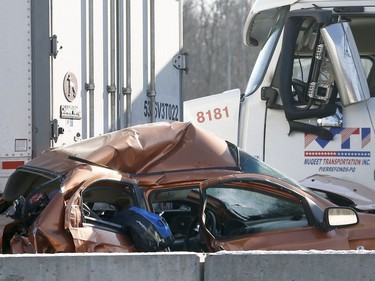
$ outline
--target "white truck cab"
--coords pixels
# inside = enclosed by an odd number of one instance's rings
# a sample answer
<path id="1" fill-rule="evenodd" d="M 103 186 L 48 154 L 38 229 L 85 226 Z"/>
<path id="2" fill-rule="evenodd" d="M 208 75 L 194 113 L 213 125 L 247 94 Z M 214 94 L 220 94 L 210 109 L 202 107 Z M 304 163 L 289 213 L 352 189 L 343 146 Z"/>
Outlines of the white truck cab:
<path id="1" fill-rule="evenodd" d="M 299 0 L 268 1 L 258 0 L 254 4 L 246 20 L 243 35 L 244 43 L 250 47 L 257 46 L 261 49 L 252 72 L 246 89 L 236 107 L 227 108 L 225 114 L 215 115 L 221 118 L 201 118 L 210 110 L 226 108 L 220 99 L 210 96 L 194 101 L 184 102 L 184 118 L 216 132 L 226 139 L 235 139 L 241 148 L 284 173 L 308 185 L 308 180 L 341 179 L 375 189 L 375 163 L 372 158 L 375 153 L 374 132 L 375 106 L 375 1 L 315 1 Z M 238 131 L 228 131 L 220 124 L 227 117 L 233 118 L 234 113 L 236 124 L 231 123 Z M 227 91 L 234 100 L 239 96 L 232 91 Z"/>

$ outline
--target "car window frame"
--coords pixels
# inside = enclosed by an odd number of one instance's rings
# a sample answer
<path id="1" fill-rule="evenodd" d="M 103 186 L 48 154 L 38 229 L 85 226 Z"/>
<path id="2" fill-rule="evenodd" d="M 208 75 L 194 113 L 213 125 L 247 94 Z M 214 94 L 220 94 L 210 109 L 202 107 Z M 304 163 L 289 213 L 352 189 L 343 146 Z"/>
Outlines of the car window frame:
<path id="1" fill-rule="evenodd" d="M 102 178 L 98 180 L 91 183 L 80 191 L 81 196 L 80 199 L 80 203 L 82 218 L 82 224 L 85 226 L 90 226 L 101 229 L 118 233 L 122 233 L 123 231 L 121 224 L 114 223 L 109 220 L 99 217 L 86 216 L 84 210 L 84 194 L 88 189 L 107 190 L 108 192 L 112 189 L 118 189 L 125 187 L 124 190 L 129 191 L 130 195 L 132 199 L 129 206 L 137 206 L 137 199 L 136 194 L 134 190 L 134 186 L 124 181 L 118 181 L 111 179 Z M 111 203 L 102 201 L 92 202 L 97 203 L 109 204 Z M 104 185 L 100 185 L 103 181 Z M 116 185 L 118 186 L 112 186 L 111 184 Z M 93 208 L 90 210 L 94 212 Z M 107 183 L 110 186 L 106 186 Z M 115 204 L 111 204 L 113 206 Z"/>
<path id="2" fill-rule="evenodd" d="M 225 184 L 225 186 L 232 190 L 233 194 L 237 191 L 244 191 L 249 192 L 249 195 L 254 196 L 259 196 L 266 200 L 271 199 L 275 201 L 271 204 L 283 203 L 283 205 L 285 201 L 289 206 L 298 207 L 302 211 L 306 221 L 308 225 L 301 226 L 297 226 L 283 227 L 282 226 L 268 230 L 257 231 L 256 226 L 260 225 L 264 225 L 278 221 L 281 225 L 282 217 L 293 217 L 298 214 L 284 214 L 279 217 L 262 217 L 266 214 L 262 212 L 257 208 L 253 208 L 258 214 L 254 213 L 247 218 L 248 222 L 253 221 L 252 225 L 248 225 L 249 233 L 244 233 L 246 232 L 240 233 L 241 232 L 235 233 L 232 228 L 232 232 L 229 234 L 223 234 L 219 237 L 215 236 L 216 240 L 228 239 L 241 236 L 248 234 L 259 233 L 271 231 L 287 230 L 288 229 L 300 227 L 307 227 L 312 226 L 308 218 L 305 205 L 301 201 L 300 199 L 283 196 L 279 194 L 268 192 L 262 190 L 257 187 L 247 187 L 235 184 Z M 224 201 L 220 198 L 216 196 L 208 195 L 207 198 L 208 198 L 207 203 L 213 198 L 216 200 L 221 201 L 224 206 L 232 213 L 237 221 L 242 221 L 245 223 L 246 218 L 244 214 L 239 212 L 233 205 L 228 205 L 229 201 Z M 225 189 L 222 185 L 216 186 L 211 186 L 208 188 Z M 299 221 L 303 223 L 305 221 Z"/>
<path id="3" fill-rule="evenodd" d="M 303 190 L 297 191 L 291 190 L 286 186 L 290 183 L 285 183 L 285 186 L 281 184 L 279 179 L 255 174 L 246 174 L 246 173 L 239 176 L 227 176 L 220 178 L 206 180 L 200 184 L 200 191 L 202 199 L 200 214 L 201 214 L 200 221 L 201 230 L 208 246 L 212 251 L 222 250 L 219 245 L 221 241 L 230 241 L 231 239 L 235 239 L 243 237 L 247 237 L 251 238 L 252 235 L 258 235 L 265 232 L 260 232 L 252 234 L 247 234 L 230 237 L 231 238 L 226 237 L 220 238 L 216 237 L 208 230 L 206 226 L 204 213 L 207 206 L 207 195 L 205 191 L 208 188 L 223 183 L 228 184 L 232 184 L 236 182 L 247 182 L 256 185 L 253 187 L 242 187 L 244 188 L 262 190 L 264 191 L 269 190 L 281 197 L 300 202 L 302 205 L 309 225 L 302 228 L 307 229 L 315 228 L 315 230 L 319 230 L 318 226 L 311 208 L 315 208 L 319 209 L 319 206 L 315 206 L 311 200 L 312 199 L 306 198 L 299 193 Z M 288 231 L 288 229 L 282 230 L 268 231 L 268 233 Z M 301 228 L 292 228 L 295 229 L 303 229 Z M 297 186 L 295 190 L 299 190 Z M 319 211 L 323 213 L 323 209 Z"/>

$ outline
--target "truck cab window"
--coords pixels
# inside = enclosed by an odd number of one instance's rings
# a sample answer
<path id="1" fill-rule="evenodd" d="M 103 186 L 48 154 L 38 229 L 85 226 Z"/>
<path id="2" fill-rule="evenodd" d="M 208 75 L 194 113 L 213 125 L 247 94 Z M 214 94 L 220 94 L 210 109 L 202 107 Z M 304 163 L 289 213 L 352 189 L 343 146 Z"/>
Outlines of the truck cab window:
<path id="1" fill-rule="evenodd" d="M 292 92 L 297 96 L 299 92 L 307 91 L 306 89 L 310 72 L 312 60 L 312 57 L 305 56 L 301 57 L 298 53 L 295 57 L 293 67 L 292 88 L 293 86 Z M 367 79 L 370 87 L 371 79 L 371 75 L 374 71 L 373 69 L 374 63 L 373 59 L 369 57 L 362 57 L 361 60 L 365 73 Z"/>

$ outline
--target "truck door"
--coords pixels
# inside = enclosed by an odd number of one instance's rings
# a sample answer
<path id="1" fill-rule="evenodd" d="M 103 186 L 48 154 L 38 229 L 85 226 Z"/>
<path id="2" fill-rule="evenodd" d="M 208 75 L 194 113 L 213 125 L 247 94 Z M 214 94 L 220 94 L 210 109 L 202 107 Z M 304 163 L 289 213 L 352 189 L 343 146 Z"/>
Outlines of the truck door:
<path id="1" fill-rule="evenodd" d="M 283 106 L 267 105 L 264 144 L 264 160 L 270 165 L 299 180 L 315 174 L 324 174 L 361 183 L 370 188 L 374 183 L 374 166 L 370 161 L 373 150 L 371 143 L 374 133 L 370 108 L 373 103 L 370 99 L 366 78 L 370 78 L 373 62 L 370 50 L 372 46 L 362 41 L 354 42 L 362 38 L 361 30 L 366 30 L 372 21 L 346 13 L 346 20 L 340 21 L 335 25 L 331 25 L 331 21 L 340 18 L 334 11 L 314 11 L 310 14 L 303 11 L 291 12 L 285 25 L 278 64 L 270 87 L 263 88 L 269 92 L 276 91 Z M 332 52 L 331 47 L 337 50 Z M 332 34 L 326 34 L 333 30 Z"/>

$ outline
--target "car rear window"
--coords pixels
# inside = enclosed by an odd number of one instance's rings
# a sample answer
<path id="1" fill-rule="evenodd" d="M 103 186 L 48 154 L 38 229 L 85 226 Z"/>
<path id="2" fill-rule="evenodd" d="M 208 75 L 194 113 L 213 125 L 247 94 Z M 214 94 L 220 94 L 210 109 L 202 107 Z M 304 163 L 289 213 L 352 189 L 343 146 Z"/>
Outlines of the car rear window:
<path id="1" fill-rule="evenodd" d="M 30 194 L 37 192 L 35 191 L 47 193 L 56 192 L 60 187 L 61 180 L 61 176 L 44 173 L 37 172 L 32 170 L 21 169 L 14 172 L 10 177 L 5 187 L 4 192 L 2 196 L 4 200 L 8 201 L 12 201 L 16 200 L 20 196 L 26 197 Z"/>

